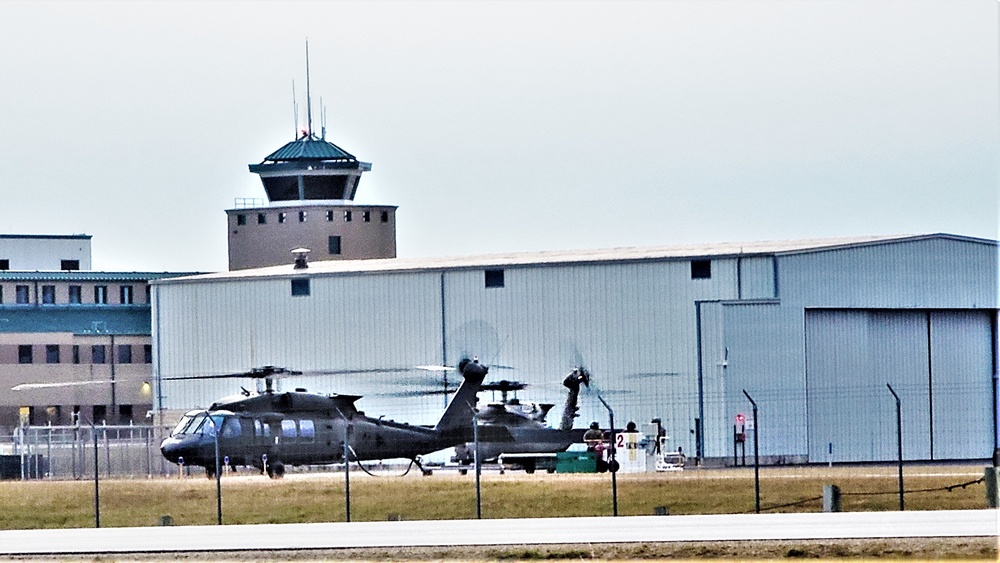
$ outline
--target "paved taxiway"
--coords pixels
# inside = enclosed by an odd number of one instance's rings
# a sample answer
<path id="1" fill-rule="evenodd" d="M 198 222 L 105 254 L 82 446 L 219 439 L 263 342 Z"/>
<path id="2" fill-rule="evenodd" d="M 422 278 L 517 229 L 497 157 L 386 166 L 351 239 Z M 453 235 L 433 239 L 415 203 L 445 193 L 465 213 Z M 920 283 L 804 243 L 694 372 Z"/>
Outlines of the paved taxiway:
<path id="1" fill-rule="evenodd" d="M 268 550 L 435 546 L 706 541 L 747 540 L 789 540 L 855 538 L 960 537 L 1000 536 L 1000 510 L 962 510 L 950 511 L 734 515 L 653 516 L 484 520 L 379 522 L 167 527 L 31 530 L 0 531 L 0 555 L 37 554 L 119 553 L 184 551 Z"/>

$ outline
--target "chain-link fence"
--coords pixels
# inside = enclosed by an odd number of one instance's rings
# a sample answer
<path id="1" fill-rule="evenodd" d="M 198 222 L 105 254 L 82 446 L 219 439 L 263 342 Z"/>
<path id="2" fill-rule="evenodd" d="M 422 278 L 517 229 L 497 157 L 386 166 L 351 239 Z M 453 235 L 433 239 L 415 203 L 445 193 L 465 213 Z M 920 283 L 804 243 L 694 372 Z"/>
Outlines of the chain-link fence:
<path id="1" fill-rule="evenodd" d="M 102 477 L 143 478 L 175 472 L 176 468 L 162 457 L 159 450 L 160 441 L 167 434 L 167 429 L 155 426 L 35 426 L 18 428 L 12 436 L 0 436 L 0 479 L 77 479 L 93 477 L 95 468 Z"/>

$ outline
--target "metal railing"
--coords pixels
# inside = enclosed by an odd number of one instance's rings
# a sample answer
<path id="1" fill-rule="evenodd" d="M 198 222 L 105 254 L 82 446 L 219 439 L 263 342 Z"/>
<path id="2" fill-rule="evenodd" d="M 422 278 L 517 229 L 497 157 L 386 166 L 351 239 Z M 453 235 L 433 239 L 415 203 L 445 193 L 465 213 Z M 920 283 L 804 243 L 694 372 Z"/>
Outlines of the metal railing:
<path id="1" fill-rule="evenodd" d="M 166 428 L 147 425 L 139 426 L 77 425 L 73 426 L 33 426 L 17 428 L 12 436 L 0 436 L 0 479 L 73 479 L 92 478 L 95 465 L 93 457 L 97 456 L 97 466 L 101 477 L 142 478 L 171 474 L 177 468 L 165 460 L 159 452 L 160 441 L 169 432 Z"/>

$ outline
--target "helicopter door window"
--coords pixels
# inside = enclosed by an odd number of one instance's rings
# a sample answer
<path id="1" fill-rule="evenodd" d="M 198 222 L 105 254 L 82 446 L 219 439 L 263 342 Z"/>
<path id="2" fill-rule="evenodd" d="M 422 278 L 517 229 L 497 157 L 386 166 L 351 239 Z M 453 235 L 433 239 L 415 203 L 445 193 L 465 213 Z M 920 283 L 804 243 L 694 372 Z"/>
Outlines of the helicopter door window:
<path id="1" fill-rule="evenodd" d="M 300 420 L 299 423 L 299 433 L 300 437 L 307 441 L 313 441 L 315 437 L 315 430 L 314 421 L 310 420 Z"/>
<path id="2" fill-rule="evenodd" d="M 239 420 L 233 417 L 227 417 L 223 425 L 222 430 L 221 437 L 225 439 L 228 438 L 238 438 L 241 434 L 241 428 Z"/>
<path id="3" fill-rule="evenodd" d="M 285 438 L 294 439 L 297 434 L 296 424 L 294 420 L 282 420 L 281 423 L 282 433 L 282 437 Z"/>

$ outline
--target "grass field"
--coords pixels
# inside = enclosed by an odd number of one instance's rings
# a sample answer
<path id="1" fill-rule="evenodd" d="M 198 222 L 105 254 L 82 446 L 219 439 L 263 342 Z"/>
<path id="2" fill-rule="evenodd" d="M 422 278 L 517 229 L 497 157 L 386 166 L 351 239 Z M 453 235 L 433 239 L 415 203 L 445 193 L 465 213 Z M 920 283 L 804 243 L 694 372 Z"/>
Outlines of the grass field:
<path id="1" fill-rule="evenodd" d="M 345 507 L 343 474 L 302 473 L 275 480 L 249 474 L 228 475 L 222 479 L 223 519 L 225 524 L 241 524 L 344 521 Z M 620 515 L 651 515 L 657 507 L 667 507 L 670 514 L 750 513 L 754 511 L 754 482 L 752 469 L 696 469 L 675 473 L 618 475 L 618 502 Z M 428 477 L 418 475 L 373 477 L 354 471 L 351 475 L 351 516 L 353 521 L 378 521 L 397 516 L 407 520 L 472 519 L 476 516 L 475 477 L 439 471 Z M 613 507 L 610 474 L 507 474 L 485 473 L 482 478 L 483 518 L 504 518 L 611 515 Z M 896 466 L 867 466 L 863 467 L 793 467 L 761 469 L 760 487 L 763 512 L 819 512 L 823 484 L 838 484 L 843 494 L 843 511 L 881 511 L 898 509 Z M 198 477 L 100 481 L 100 514 L 102 527 L 156 526 L 162 516 L 170 515 L 175 525 L 215 524 L 216 518 L 215 481 Z M 94 481 L 0 482 L 0 529 L 93 527 L 94 523 Z M 984 473 L 981 465 L 908 466 L 905 472 L 906 510 L 975 509 L 986 508 L 984 485 L 980 482 L 948 490 L 952 486 L 978 480 Z"/>

